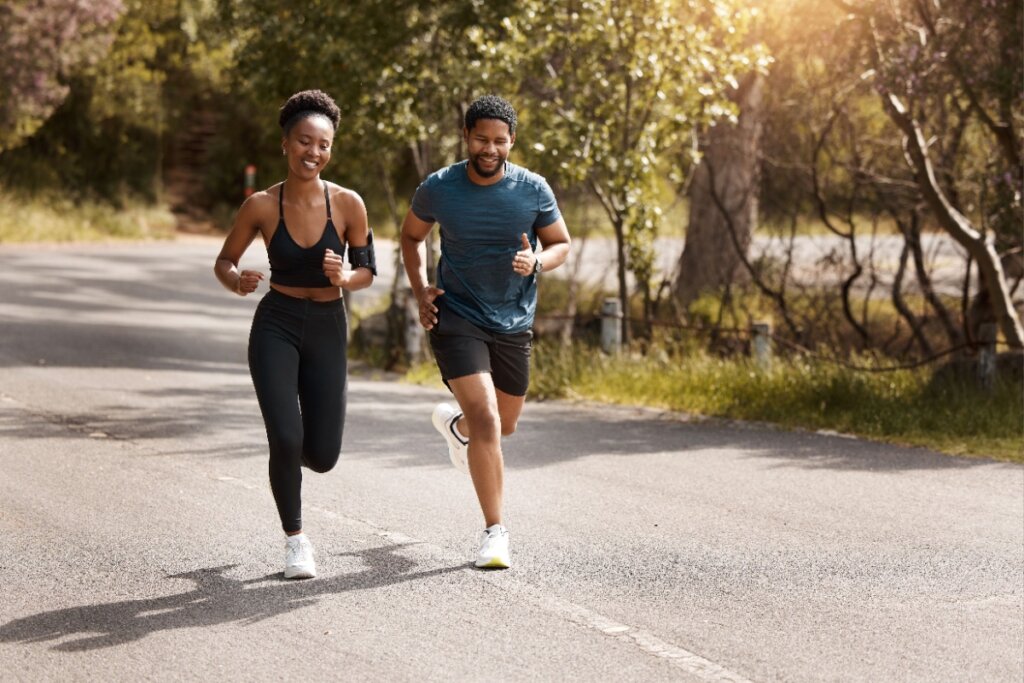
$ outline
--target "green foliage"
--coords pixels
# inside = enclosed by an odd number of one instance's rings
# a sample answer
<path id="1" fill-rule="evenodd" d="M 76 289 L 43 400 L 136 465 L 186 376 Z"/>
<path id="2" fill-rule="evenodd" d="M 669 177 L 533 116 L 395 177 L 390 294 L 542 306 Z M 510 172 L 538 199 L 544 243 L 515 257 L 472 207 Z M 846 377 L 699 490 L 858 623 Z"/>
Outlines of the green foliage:
<path id="1" fill-rule="evenodd" d="M 18 148 L 5 150 L 0 158 L 0 184 L 30 192 L 56 190 L 82 197 L 97 197 L 116 203 L 137 194 L 152 201 L 162 193 L 162 168 L 177 135 L 187 129 L 195 112 L 220 95 L 234 56 L 208 0 L 127 0 L 117 3 L 118 15 L 109 28 L 111 39 L 103 43 L 103 51 L 62 76 L 66 92 L 46 122 Z M 239 145 L 231 151 L 236 165 Z"/>
<path id="2" fill-rule="evenodd" d="M 112 25 L 124 8 L 119 0 L 44 0 L 33 2 L 18 0 L 0 5 L 0 82 L 4 91 L 0 101 L 0 152 L 15 147 L 36 132 L 68 95 L 70 81 L 82 69 L 102 58 L 108 48 L 113 37 Z"/>
<path id="3" fill-rule="evenodd" d="M 372 178 L 365 189 L 371 190 L 381 176 L 395 175 L 408 150 L 416 148 L 417 177 L 452 161 L 459 144 L 462 108 L 496 81 L 515 88 L 510 63 L 497 47 L 502 18 L 512 11 L 516 3 L 472 0 L 427 4 L 410 0 L 349 3 L 281 3 L 274 0 L 228 3 L 223 18 L 232 22 L 245 46 L 239 54 L 239 71 L 248 86 L 280 101 L 296 90 L 315 87 L 328 91 L 339 103 L 343 116 L 335 146 L 345 155 L 338 162 Z M 311 38 L 310 26 L 315 25 L 321 39 Z M 325 40 L 329 36 L 345 36 L 337 40 Z"/>
<path id="4" fill-rule="evenodd" d="M 159 138 L 152 129 L 138 127 L 119 117 L 98 120 L 90 116 L 92 93 L 91 83 L 84 79 L 75 82 L 68 97 L 37 133 L 16 148 L 5 152 L 0 159 L 0 186 L 30 194 L 62 193 L 76 198 L 101 199 L 116 206 L 136 195 L 152 201 L 157 193 L 152 179 L 157 175 Z"/>
<path id="5" fill-rule="evenodd" d="M 653 260 L 652 245 L 663 214 L 659 204 L 660 176 L 688 144 L 695 130 L 715 118 L 733 113 L 726 92 L 744 72 L 766 65 L 761 51 L 743 46 L 752 13 L 727 3 L 698 0 L 660 0 L 652 2 L 536 2 L 523 3 L 518 17 L 506 21 L 511 46 L 522 55 L 528 76 L 522 85 L 532 104 L 523 117 L 531 127 L 530 154 L 539 168 L 564 186 L 586 185 L 598 197 L 627 256 L 628 266 L 645 292 L 649 289 Z"/>

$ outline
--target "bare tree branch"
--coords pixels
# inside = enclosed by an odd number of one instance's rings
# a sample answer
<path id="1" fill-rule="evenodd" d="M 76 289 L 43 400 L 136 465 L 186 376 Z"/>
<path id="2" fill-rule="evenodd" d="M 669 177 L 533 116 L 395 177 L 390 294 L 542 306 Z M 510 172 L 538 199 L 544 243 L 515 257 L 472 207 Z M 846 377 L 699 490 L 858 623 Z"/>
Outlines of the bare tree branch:
<path id="1" fill-rule="evenodd" d="M 910 244 L 905 235 L 905 240 L 900 256 L 899 265 L 892 286 L 892 303 L 902 318 L 906 320 L 911 330 L 913 337 L 917 342 L 925 355 L 931 355 L 933 350 L 922 330 L 922 324 L 906 303 L 902 293 L 902 284 L 910 251 Z"/>
<path id="2" fill-rule="evenodd" d="M 936 292 L 926 266 L 920 239 L 920 217 L 916 210 L 912 212 L 909 224 L 902 221 L 894 215 L 897 224 L 910 248 L 912 256 L 918 283 L 924 298 L 935 312 L 952 345 L 958 345 L 963 343 L 963 334 L 957 327 L 949 311 Z"/>
<path id="3" fill-rule="evenodd" d="M 996 121 L 982 104 L 966 73 L 963 63 L 957 56 L 957 50 L 951 50 L 946 56 L 946 61 L 967 97 L 971 107 L 996 138 L 1010 168 L 1019 176 L 1022 162 L 1016 134 L 1014 130 L 1012 118 L 1008 117 L 1004 120 Z M 918 0 L 915 4 L 919 16 L 931 37 L 937 41 L 940 37 L 935 22 L 924 0 Z M 965 34 L 972 29 L 964 25 L 961 29 Z"/>
<path id="4" fill-rule="evenodd" d="M 773 301 L 774 301 L 791 333 L 798 339 L 801 335 L 799 328 L 793 320 L 784 297 L 767 285 L 753 266 L 739 241 L 738 232 L 733 220 L 733 212 L 725 207 L 717 190 L 714 168 L 709 159 L 705 158 L 709 175 L 709 193 L 715 205 L 721 213 L 729 231 L 731 240 L 741 263 L 758 289 Z M 749 194 L 749 187 L 743 203 L 747 201 Z"/>
<path id="5" fill-rule="evenodd" d="M 1015 348 L 1024 348 L 1024 328 L 1010 298 L 1005 276 L 999 256 L 992 242 L 976 230 L 968 219 L 952 206 L 938 184 L 928 153 L 924 136 L 917 122 L 909 116 L 902 102 L 892 93 L 882 92 L 883 104 L 891 119 L 904 134 L 908 160 L 915 172 L 925 198 L 943 228 L 974 257 L 992 298 L 993 308 L 1007 341 Z"/>

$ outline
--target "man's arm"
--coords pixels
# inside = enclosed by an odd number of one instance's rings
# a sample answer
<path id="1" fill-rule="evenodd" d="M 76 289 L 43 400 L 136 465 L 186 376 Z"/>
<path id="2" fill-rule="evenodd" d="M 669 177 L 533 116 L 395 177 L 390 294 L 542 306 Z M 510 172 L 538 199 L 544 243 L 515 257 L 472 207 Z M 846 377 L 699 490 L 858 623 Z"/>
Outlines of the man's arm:
<path id="1" fill-rule="evenodd" d="M 434 224 L 422 220 L 410 210 L 407 214 L 402 226 L 400 244 L 405 269 L 412 291 L 418 302 L 420 322 L 425 329 L 431 329 L 437 322 L 437 310 L 432 301 L 444 291 L 429 285 L 426 270 L 424 241 L 432 229 Z"/>
<path id="2" fill-rule="evenodd" d="M 548 272 L 564 264 L 570 254 L 571 246 L 571 239 L 564 219 L 560 217 L 557 221 L 545 227 L 536 229 L 538 239 L 543 249 L 542 253 L 536 256 L 541 262 L 543 272 Z"/>

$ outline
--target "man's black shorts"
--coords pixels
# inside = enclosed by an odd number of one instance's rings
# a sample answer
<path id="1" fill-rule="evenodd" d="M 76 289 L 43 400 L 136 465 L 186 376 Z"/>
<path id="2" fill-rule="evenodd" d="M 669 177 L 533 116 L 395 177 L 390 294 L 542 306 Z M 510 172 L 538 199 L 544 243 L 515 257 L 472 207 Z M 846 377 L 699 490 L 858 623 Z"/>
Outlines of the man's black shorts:
<path id="1" fill-rule="evenodd" d="M 438 323 L 430 330 L 429 340 L 443 380 L 450 389 L 449 380 L 485 372 L 490 373 L 495 387 L 502 392 L 515 396 L 526 396 L 529 380 L 529 361 L 532 344 L 532 331 L 508 334 L 489 332 L 458 316 L 445 306 L 441 295 L 434 302 L 438 309 Z"/>

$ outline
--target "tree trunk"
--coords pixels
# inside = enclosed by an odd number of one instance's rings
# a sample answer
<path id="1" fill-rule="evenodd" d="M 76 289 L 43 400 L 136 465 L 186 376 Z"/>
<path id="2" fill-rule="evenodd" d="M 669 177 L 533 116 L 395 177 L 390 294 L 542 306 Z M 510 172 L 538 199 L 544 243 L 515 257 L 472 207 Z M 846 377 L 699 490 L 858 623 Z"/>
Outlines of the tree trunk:
<path id="1" fill-rule="evenodd" d="M 623 345 L 628 345 L 630 340 L 629 294 L 626 273 L 626 261 L 624 227 L 624 218 L 621 214 L 613 220 L 613 226 L 616 237 L 617 259 L 617 277 L 619 298 L 622 313 L 621 326 L 621 340 Z"/>
<path id="2" fill-rule="evenodd" d="M 740 262 L 719 204 L 730 212 L 740 245 L 745 251 L 749 246 L 758 215 L 757 188 L 762 126 L 762 105 L 764 78 L 759 74 L 749 74 L 732 97 L 740 109 L 738 125 L 722 121 L 708 131 L 701 145 L 705 160 L 696 167 L 690 189 L 689 224 L 673 292 L 680 310 L 684 310 L 706 290 L 717 290 L 731 282 Z M 709 163 L 714 167 L 714 188 L 710 183 Z"/>

